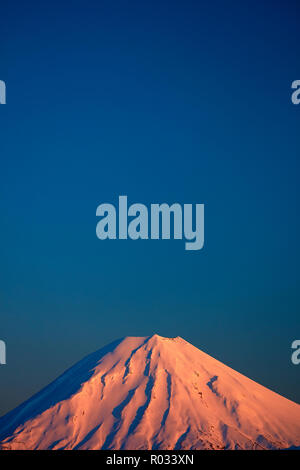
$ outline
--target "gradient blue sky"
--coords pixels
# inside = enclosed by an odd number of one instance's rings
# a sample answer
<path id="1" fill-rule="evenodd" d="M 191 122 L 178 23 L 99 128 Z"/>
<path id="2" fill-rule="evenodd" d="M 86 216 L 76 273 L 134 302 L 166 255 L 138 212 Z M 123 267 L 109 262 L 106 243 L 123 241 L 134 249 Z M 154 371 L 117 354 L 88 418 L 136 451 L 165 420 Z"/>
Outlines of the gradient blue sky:
<path id="1" fill-rule="evenodd" d="M 7 342 L 7 366 L 0 366 L 0 415 L 20 403 L 85 355 L 122 336 L 136 335 L 182 336 L 196 346 L 257 381 L 300 403 L 299 368 L 291 364 L 291 342 L 300 337 L 299 251 L 299 205 L 300 107 L 291 104 L 291 82 L 300 78 L 299 43 L 299 2 L 295 1 L 204 1 L 114 1 L 7 2 L 1 6 L 0 31 L 1 77 L 7 83 L 7 105 L 0 107 L 1 132 L 0 209 L 0 338 Z M 103 202 L 116 203 L 119 195 L 127 193 L 130 203 L 205 203 L 205 248 L 198 252 L 186 252 L 182 241 L 100 241 L 95 237 L 96 207 Z"/>

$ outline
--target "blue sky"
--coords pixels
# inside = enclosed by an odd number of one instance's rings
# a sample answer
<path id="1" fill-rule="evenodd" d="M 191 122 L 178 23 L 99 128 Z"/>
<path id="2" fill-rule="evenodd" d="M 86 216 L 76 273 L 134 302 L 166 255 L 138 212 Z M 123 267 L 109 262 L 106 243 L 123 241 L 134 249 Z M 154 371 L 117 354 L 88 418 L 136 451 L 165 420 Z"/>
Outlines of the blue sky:
<path id="1" fill-rule="evenodd" d="M 7 105 L 1 107 L 0 234 L 0 338 L 7 342 L 7 366 L 1 366 L 0 415 L 24 400 L 86 354 L 121 336 L 136 335 L 182 336 L 196 346 L 257 381 L 300 403 L 299 368 L 291 364 L 291 342 L 299 337 L 299 233 L 299 139 L 300 107 L 291 103 L 291 82 L 300 78 L 299 45 L 299 6 L 296 1 L 280 2 L 165 2 L 116 2 L 12 2 L 1 7 L 1 78 L 7 84 Z M 101 241 L 96 238 L 96 207 L 103 202 L 117 203 L 119 195 L 127 194 L 129 203 L 205 203 L 205 248 L 198 252 L 186 252 L 181 241 Z"/>

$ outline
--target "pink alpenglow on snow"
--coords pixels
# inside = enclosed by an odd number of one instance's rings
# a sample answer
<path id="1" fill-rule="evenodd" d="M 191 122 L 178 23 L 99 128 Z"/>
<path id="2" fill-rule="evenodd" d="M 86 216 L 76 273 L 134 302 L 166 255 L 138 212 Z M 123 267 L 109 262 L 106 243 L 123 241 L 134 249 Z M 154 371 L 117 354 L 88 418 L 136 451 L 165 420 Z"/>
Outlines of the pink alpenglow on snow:
<path id="1" fill-rule="evenodd" d="M 175 449 L 277 449 L 296 448 L 300 446 L 300 406 L 251 380 L 206 354 L 181 338 L 165 338 L 156 335 L 149 337 L 128 337 L 117 341 L 83 359 L 36 395 L 0 419 L 0 449 Z"/>

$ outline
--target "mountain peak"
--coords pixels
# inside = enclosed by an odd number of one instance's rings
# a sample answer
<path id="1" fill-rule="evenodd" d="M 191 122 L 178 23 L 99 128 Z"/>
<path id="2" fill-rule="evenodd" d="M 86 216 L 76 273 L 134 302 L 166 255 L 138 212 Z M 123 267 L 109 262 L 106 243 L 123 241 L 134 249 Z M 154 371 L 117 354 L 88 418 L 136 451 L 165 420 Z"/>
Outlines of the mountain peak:
<path id="1" fill-rule="evenodd" d="M 164 337 L 155 333 L 156 334 L 154 334 L 148 338 L 157 338 L 159 340 L 173 340 L 177 338 L 172 337 L 174 338 L 170 337 Z"/>
<path id="2" fill-rule="evenodd" d="M 191 345 L 180 337 L 168 338 L 156 334 L 146 337 L 124 337 L 89 355 L 73 366 L 47 387 L 23 404 L 0 419 L 0 449 L 162 449 L 287 448 L 300 445 L 300 406 L 284 398 L 247 378 Z"/>
<path id="3" fill-rule="evenodd" d="M 162 342 L 169 342 L 178 341 L 182 340 L 182 338 L 178 336 L 176 337 L 164 337 L 157 334 L 153 334 L 153 335 L 148 337 L 150 342 L 152 339 L 153 341 Z"/>

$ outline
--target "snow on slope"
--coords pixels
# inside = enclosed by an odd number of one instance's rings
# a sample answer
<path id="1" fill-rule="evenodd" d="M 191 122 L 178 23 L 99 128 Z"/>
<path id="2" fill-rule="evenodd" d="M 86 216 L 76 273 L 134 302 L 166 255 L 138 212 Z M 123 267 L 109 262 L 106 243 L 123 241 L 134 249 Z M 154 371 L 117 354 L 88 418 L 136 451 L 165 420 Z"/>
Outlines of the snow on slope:
<path id="1" fill-rule="evenodd" d="M 249 379 L 209 356 L 181 338 L 165 338 L 155 335 L 151 337 L 129 337 L 115 342 L 85 358 L 67 371 L 51 384 L 26 402 L 0 419 L 0 448 L 5 449 L 219 449 L 229 448 L 244 449 L 287 448 L 300 446 L 300 405 L 286 399 Z"/>

